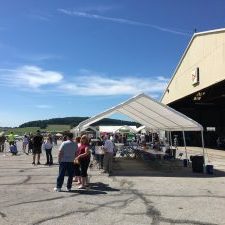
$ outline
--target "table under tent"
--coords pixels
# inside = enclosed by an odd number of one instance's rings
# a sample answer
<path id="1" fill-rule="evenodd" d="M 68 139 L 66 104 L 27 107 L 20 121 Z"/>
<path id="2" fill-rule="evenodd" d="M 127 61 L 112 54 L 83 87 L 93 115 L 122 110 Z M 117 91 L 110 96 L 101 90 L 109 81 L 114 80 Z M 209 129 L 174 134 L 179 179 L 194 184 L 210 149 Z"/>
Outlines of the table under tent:
<path id="1" fill-rule="evenodd" d="M 175 110 L 168 106 L 153 99 L 145 94 L 140 94 L 135 96 L 124 102 L 105 111 L 86 120 L 81 122 L 75 129 L 75 135 L 79 134 L 79 132 L 83 130 L 87 127 L 96 122 L 104 118 L 111 116 L 112 114 L 119 113 L 123 114 L 129 117 L 135 121 L 141 124 L 147 128 L 155 132 L 166 131 L 170 134 L 170 140 L 171 138 L 171 132 L 176 131 L 181 131 L 183 135 L 185 151 L 186 153 L 186 160 L 187 158 L 187 153 L 185 137 L 185 131 L 196 131 L 200 132 L 201 136 L 202 144 L 203 155 L 204 165 L 205 167 L 206 161 L 204 145 L 203 128 L 200 124 L 183 114 Z"/>

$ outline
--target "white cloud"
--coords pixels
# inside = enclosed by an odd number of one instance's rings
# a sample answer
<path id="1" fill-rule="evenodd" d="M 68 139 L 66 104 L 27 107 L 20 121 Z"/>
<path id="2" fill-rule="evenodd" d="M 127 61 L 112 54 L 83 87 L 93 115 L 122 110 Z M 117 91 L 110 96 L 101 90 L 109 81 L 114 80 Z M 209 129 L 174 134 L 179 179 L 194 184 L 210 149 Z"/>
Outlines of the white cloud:
<path id="1" fill-rule="evenodd" d="M 74 96 L 98 96 L 121 95 L 134 95 L 143 92 L 150 95 L 155 98 L 158 98 L 166 88 L 168 81 L 167 77 L 159 76 L 154 77 L 150 76 L 138 77 L 130 76 L 110 77 L 105 74 L 101 73 L 97 73 L 89 70 L 84 69 L 80 70 L 78 74 L 67 78 L 60 73 L 55 71 L 48 71 L 36 66 L 23 66 L 13 70 L 0 69 L 0 82 L 1 86 L 12 86 L 29 92 L 42 91 L 47 93 L 49 92 L 57 94 L 64 94 Z M 45 108 L 50 107 L 45 105 L 39 105 L 35 107 L 41 108 Z"/>
<path id="2" fill-rule="evenodd" d="M 19 58 L 27 61 L 39 62 L 49 60 L 57 60 L 62 58 L 61 56 L 52 54 L 25 54 L 21 53 L 23 54 L 20 53 L 19 55 L 15 55 Z"/>
<path id="3" fill-rule="evenodd" d="M 151 28 L 164 32 L 172 33 L 174 34 L 181 35 L 190 36 L 190 34 L 185 32 L 180 31 L 173 29 L 163 27 L 151 24 L 139 22 L 138 21 L 130 20 L 122 18 L 108 17 L 100 15 L 83 12 L 79 11 L 75 11 L 63 9 L 58 9 L 58 11 L 64 14 L 69 16 L 73 16 L 87 18 L 91 19 L 107 21 L 117 23 L 130 25 L 137 26 L 147 27 Z"/>
<path id="4" fill-rule="evenodd" d="M 46 22 L 50 21 L 50 18 L 46 16 L 35 14 L 31 15 L 30 16 L 30 17 L 35 19 L 43 21 L 48 21 Z"/>
<path id="5" fill-rule="evenodd" d="M 42 86 L 45 85 L 56 84 L 60 82 L 63 78 L 63 76 L 61 73 L 53 71 L 43 70 L 42 68 L 35 66 L 27 66 L 27 65 L 18 68 L 14 70 L 0 70 L 0 81 L 6 85 L 19 87 L 26 88 L 32 88 L 37 89 Z"/>
<path id="6" fill-rule="evenodd" d="M 43 109 L 49 109 L 53 107 L 50 105 L 35 105 L 36 108 Z"/>
<path id="7" fill-rule="evenodd" d="M 103 13 L 107 11 L 109 11 L 113 9 L 118 8 L 118 6 L 112 5 L 99 5 L 93 4 L 95 5 L 91 5 L 83 7 L 76 8 L 77 11 L 88 12 L 94 12 Z"/>
<path id="8" fill-rule="evenodd" d="M 82 76 L 82 75 L 78 76 L 73 82 L 66 82 L 59 86 L 59 90 L 60 90 L 71 95 L 97 96 L 116 95 L 134 95 L 142 92 L 150 94 L 152 97 L 156 97 L 160 95 L 164 91 L 166 87 L 168 82 L 167 78 L 162 79 L 162 77 L 151 77 L 147 78 L 147 77 L 140 78 L 132 77 L 110 78 L 103 75 L 98 75 L 86 75 Z"/>
<path id="9" fill-rule="evenodd" d="M 28 17 L 32 19 L 39 20 L 45 22 L 49 22 L 53 17 L 53 15 L 48 12 L 41 11 L 37 10 L 33 11 L 33 9 L 31 12 L 26 15 Z"/>

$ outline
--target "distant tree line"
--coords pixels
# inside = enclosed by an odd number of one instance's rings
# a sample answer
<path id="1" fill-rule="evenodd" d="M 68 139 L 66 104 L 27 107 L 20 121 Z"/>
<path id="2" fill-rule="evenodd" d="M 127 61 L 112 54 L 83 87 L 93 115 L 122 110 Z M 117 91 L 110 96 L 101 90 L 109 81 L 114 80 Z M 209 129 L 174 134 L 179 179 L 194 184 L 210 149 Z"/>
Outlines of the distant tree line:
<path id="1" fill-rule="evenodd" d="M 70 125 L 71 129 L 72 128 L 76 126 L 81 122 L 89 118 L 90 117 L 66 117 L 64 118 L 56 118 L 45 120 L 41 120 L 26 122 L 19 126 L 20 128 L 31 127 L 39 127 L 42 129 L 46 129 L 48 125 Z M 91 125 L 94 125 L 92 126 L 107 125 L 125 125 L 136 126 L 140 126 L 140 124 L 135 122 L 129 121 L 120 120 L 107 118 L 105 118 L 101 120 Z"/>

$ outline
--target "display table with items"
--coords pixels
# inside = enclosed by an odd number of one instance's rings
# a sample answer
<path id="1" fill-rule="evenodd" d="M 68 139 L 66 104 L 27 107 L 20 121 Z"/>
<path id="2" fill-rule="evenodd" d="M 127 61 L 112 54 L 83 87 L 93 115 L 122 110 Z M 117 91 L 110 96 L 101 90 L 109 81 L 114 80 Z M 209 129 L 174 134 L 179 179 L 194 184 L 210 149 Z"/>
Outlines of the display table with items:
<path id="1" fill-rule="evenodd" d="M 145 160 L 150 160 L 161 159 L 159 160 L 163 159 L 164 155 L 165 157 L 165 153 L 164 152 L 152 149 L 144 149 L 139 147 L 139 149 L 138 147 L 135 151 L 136 158 L 141 158 Z"/>

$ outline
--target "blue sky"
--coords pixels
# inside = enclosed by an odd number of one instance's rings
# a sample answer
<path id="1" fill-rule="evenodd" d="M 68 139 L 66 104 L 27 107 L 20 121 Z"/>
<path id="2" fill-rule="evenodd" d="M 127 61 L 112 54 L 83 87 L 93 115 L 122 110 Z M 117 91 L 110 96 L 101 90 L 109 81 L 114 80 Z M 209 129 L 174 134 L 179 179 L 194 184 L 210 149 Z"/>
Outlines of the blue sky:
<path id="1" fill-rule="evenodd" d="M 70 116 L 92 116 L 120 103 L 137 94 L 143 92 L 159 100 L 193 34 L 195 27 L 198 32 L 221 28 L 225 28 L 225 0 L 219 0 L 87 0 L 0 0 L 0 87 L 1 93 L 0 126 L 17 126 L 27 121 Z"/>

